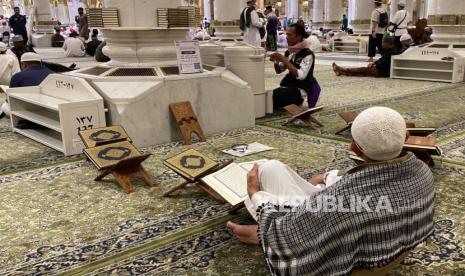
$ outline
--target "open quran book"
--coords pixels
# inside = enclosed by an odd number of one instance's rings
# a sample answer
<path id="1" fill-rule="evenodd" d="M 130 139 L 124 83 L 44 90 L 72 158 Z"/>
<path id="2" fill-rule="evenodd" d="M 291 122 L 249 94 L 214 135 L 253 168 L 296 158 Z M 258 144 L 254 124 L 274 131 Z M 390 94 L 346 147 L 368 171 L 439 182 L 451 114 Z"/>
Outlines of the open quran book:
<path id="1" fill-rule="evenodd" d="M 268 160 L 264 159 L 255 161 L 240 163 L 233 163 L 229 165 L 222 169 L 202 178 L 201 181 L 210 187 L 222 197 L 229 203 L 233 206 L 243 202 L 248 196 L 247 189 L 247 175 L 249 171 L 253 168 L 254 164 L 260 165 L 266 162 Z"/>

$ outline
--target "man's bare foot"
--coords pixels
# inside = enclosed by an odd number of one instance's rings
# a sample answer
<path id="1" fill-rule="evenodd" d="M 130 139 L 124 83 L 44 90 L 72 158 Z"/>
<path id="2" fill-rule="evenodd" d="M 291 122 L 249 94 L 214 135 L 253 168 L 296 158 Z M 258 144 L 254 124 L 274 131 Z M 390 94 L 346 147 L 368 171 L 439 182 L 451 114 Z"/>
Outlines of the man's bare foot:
<path id="1" fill-rule="evenodd" d="M 367 61 L 367 62 L 372 63 L 374 61 L 373 57 L 370 57 Z"/>
<path id="2" fill-rule="evenodd" d="M 341 74 L 340 69 L 339 71 L 339 66 L 338 66 L 333 62 L 332 66 L 334 73 L 335 71 L 336 76 L 340 76 Z"/>
<path id="3" fill-rule="evenodd" d="M 259 243 L 258 237 L 257 233 L 258 225 L 242 225 L 236 224 L 230 221 L 227 223 L 227 227 L 235 234 L 238 239 L 247 244 L 256 245 L 260 244 Z"/>

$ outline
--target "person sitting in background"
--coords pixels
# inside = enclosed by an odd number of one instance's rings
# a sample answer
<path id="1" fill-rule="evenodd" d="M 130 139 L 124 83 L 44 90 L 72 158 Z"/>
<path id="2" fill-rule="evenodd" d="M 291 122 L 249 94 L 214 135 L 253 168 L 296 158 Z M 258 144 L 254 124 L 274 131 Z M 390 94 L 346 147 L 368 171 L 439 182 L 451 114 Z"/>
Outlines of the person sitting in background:
<path id="1" fill-rule="evenodd" d="M 314 53 L 309 48 L 305 27 L 299 24 L 291 24 L 286 31 L 287 35 L 288 49 L 284 56 L 279 53 L 273 53 L 270 57 L 270 61 L 275 62 L 275 70 L 278 75 L 288 69 L 288 73 L 282 80 L 279 87 L 273 91 L 273 106 L 274 110 L 278 110 L 290 105 L 302 106 L 305 97 L 311 98 L 312 88 L 314 80 L 313 74 L 315 61 Z M 314 107 L 314 105 L 309 103 L 309 107 Z"/>
<path id="2" fill-rule="evenodd" d="M 20 72 L 20 68 L 19 63 L 16 57 L 7 53 L 7 49 L 6 45 L 2 42 L 0 42 L 0 85 L 4 85 L 9 86 L 12 76 L 17 73 Z"/>
<path id="3" fill-rule="evenodd" d="M 53 35 L 51 39 L 52 41 L 52 47 L 63 47 L 63 46 L 65 39 L 61 34 L 61 32 L 60 28 L 56 28 L 55 30 L 55 34 Z"/>
<path id="4" fill-rule="evenodd" d="M 400 37 L 401 49 L 400 53 L 402 53 L 406 51 L 412 47 L 414 46 L 412 36 L 411 38 L 410 34 L 404 34 Z"/>
<path id="5" fill-rule="evenodd" d="M 85 56 L 85 48 L 84 44 L 82 40 L 78 38 L 78 34 L 75 32 L 71 32 L 68 39 L 65 40 L 63 47 L 65 54 L 66 57 L 81 57 Z"/>
<path id="6" fill-rule="evenodd" d="M 229 221 L 227 225 L 241 242 L 260 246 L 263 250 L 271 275 L 352 275 L 385 275 L 405 258 L 413 248 L 427 240 L 434 232 L 434 217 L 435 189 L 433 174 L 427 165 L 409 152 L 402 152 L 407 136 L 406 122 L 399 113 L 391 109 L 383 107 L 374 107 L 364 111 L 357 116 L 352 125 L 353 142 L 351 148 L 365 163 L 344 173 L 327 173 L 312 178 L 308 182 L 284 164 L 275 160 L 269 161 L 261 166 L 255 165 L 247 177 L 247 187 L 248 197 L 244 203 L 257 224 L 253 225 L 240 225 Z M 331 182 L 320 190 L 315 185 Z"/>
<path id="7" fill-rule="evenodd" d="M 12 76 L 9 87 L 14 88 L 22 87 L 37 86 L 50 74 L 55 73 L 42 64 L 42 60 L 38 54 L 31 52 L 25 52 L 21 57 L 21 67 L 22 71 L 17 73 Z M 19 122 L 17 128 L 31 128 L 36 127 L 31 124 L 27 122 Z M 10 117 L 9 106 L 6 101 L 2 106 L 1 111 Z"/>
<path id="8" fill-rule="evenodd" d="M 32 46 L 28 45 L 26 45 L 22 35 L 15 35 L 12 40 L 13 44 L 13 47 L 10 48 L 8 53 L 13 55 L 17 57 L 18 62 L 21 62 L 21 57 L 24 53 L 29 52 L 35 52 Z"/>
<path id="9" fill-rule="evenodd" d="M 6 21 L 2 21 L 0 27 L 0 35 L 1 41 L 5 43 L 5 45 L 7 41 L 5 40 L 9 40 L 11 31 L 10 27 L 8 26 Z"/>
<path id="10" fill-rule="evenodd" d="M 344 68 L 337 65 L 333 62 L 333 69 L 337 76 L 343 75 L 344 76 L 358 76 L 381 77 L 389 77 L 391 68 L 391 56 L 399 54 L 395 45 L 394 37 L 386 36 L 383 40 L 382 46 L 384 50 L 382 57 L 373 63 L 369 63 L 367 67 L 355 68 Z"/>
<path id="11" fill-rule="evenodd" d="M 92 32 L 91 41 L 87 43 L 86 49 L 86 53 L 90 56 L 94 56 L 97 48 L 103 42 L 98 39 L 98 31 L 97 29 L 93 29 Z"/>
<path id="12" fill-rule="evenodd" d="M 111 60 L 109 57 L 103 54 L 103 49 L 106 45 L 106 41 L 103 41 L 98 47 L 96 50 L 95 55 L 95 60 L 98 62 L 107 62 Z"/>

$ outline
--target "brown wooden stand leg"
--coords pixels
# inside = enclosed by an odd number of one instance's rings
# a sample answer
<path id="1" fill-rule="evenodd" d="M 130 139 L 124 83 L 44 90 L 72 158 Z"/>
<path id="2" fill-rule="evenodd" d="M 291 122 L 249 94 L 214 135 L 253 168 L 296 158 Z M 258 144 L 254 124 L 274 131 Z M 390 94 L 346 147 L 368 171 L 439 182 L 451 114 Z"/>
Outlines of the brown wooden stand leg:
<path id="1" fill-rule="evenodd" d="M 350 129 L 351 129 L 351 125 L 349 125 L 340 130 L 335 133 L 335 135 L 339 135 L 344 132 Z"/>
<path id="2" fill-rule="evenodd" d="M 139 166 L 136 177 L 137 177 L 141 179 L 149 186 L 154 187 L 152 186 L 157 186 L 158 184 L 147 172 L 142 166 Z"/>
<path id="3" fill-rule="evenodd" d="M 310 116 L 310 121 L 316 124 L 320 127 L 323 127 L 324 125 L 316 119 L 314 117 Z"/>
<path id="4" fill-rule="evenodd" d="M 131 180 L 131 175 L 126 174 L 122 174 L 116 171 L 113 171 L 112 173 L 115 179 L 118 183 L 123 189 L 126 193 L 130 194 L 130 193 L 134 192 L 133 186 Z"/>
<path id="5" fill-rule="evenodd" d="M 245 207 L 245 204 L 242 202 L 234 206 L 228 211 L 230 214 L 234 214 L 238 212 L 241 209 Z"/>
<path id="6" fill-rule="evenodd" d="M 175 192 L 186 187 L 188 185 L 194 183 L 190 181 L 186 181 L 177 186 L 166 192 L 165 192 L 163 196 L 165 197 L 169 197 L 170 196 Z"/>

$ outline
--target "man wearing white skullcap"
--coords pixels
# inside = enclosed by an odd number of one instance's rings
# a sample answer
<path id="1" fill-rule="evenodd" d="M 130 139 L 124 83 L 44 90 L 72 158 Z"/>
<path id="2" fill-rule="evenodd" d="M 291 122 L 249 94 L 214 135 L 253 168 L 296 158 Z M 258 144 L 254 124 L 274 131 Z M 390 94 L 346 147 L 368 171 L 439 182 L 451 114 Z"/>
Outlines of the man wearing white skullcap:
<path id="1" fill-rule="evenodd" d="M 31 52 L 27 52 L 21 55 L 21 65 L 22 71 L 17 73 L 11 77 L 11 79 L 9 87 L 12 88 L 24 87 L 33 86 L 37 86 L 50 74 L 55 73 L 42 64 L 41 58 L 38 54 Z M 9 107 L 7 102 L 2 104 L 2 114 L 8 115 Z"/>
<path id="2" fill-rule="evenodd" d="M 395 38 L 395 43 L 398 50 L 400 51 L 402 47 L 400 41 L 400 37 L 404 34 L 408 34 L 407 27 L 410 20 L 409 13 L 406 9 L 406 4 L 404 0 L 400 0 L 402 1 L 399 1 L 397 7 L 397 11 L 391 20 L 388 30 Z"/>
<path id="3" fill-rule="evenodd" d="M 278 161 L 270 161 L 259 167 L 256 164 L 248 176 L 248 198 L 246 202 L 247 208 L 256 221 L 257 225 L 239 225 L 228 221 L 227 225 L 240 240 L 246 243 L 260 245 L 263 250 L 272 275 L 348 275 L 359 270 L 364 271 L 371 270 L 372 275 L 377 275 L 388 268 L 390 263 L 399 263 L 415 247 L 426 240 L 434 232 L 434 178 L 428 166 L 410 153 L 402 153 L 402 148 L 407 134 L 405 121 L 400 114 L 391 109 L 383 107 L 374 107 L 361 113 L 353 123 L 352 128 L 354 142 L 352 148 L 367 162 L 344 173 L 335 175 L 331 172 L 311 179 L 309 184 L 288 167 Z M 330 184 L 319 188 L 313 185 L 325 183 Z"/>
<path id="4" fill-rule="evenodd" d="M 407 34 L 403 34 L 400 38 L 401 47 L 401 53 L 405 52 L 406 51 L 411 48 L 414 48 L 415 44 L 414 45 L 413 40 L 410 34 L 406 33 Z"/>

